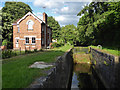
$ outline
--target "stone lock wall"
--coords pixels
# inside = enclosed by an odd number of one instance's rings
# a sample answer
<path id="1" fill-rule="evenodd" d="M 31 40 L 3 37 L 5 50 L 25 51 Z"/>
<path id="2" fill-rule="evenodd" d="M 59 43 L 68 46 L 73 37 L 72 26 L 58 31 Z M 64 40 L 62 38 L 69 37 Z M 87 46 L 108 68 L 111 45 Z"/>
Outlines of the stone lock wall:
<path id="1" fill-rule="evenodd" d="M 120 88 L 120 57 L 115 56 L 105 53 L 99 51 L 95 49 L 91 48 L 91 60 L 92 66 L 97 73 L 97 74 L 102 82 L 106 88 Z"/>
<path id="2" fill-rule="evenodd" d="M 66 53 L 62 56 L 58 57 L 58 58 L 55 64 L 55 65 L 56 66 L 51 69 L 46 77 L 41 77 L 38 81 L 38 83 L 33 84 L 29 87 L 32 89 L 37 88 L 39 89 L 40 88 L 71 88 L 70 86 L 71 82 L 70 81 L 72 77 L 73 60 L 72 57 L 72 52 L 70 49 L 70 51 Z"/>

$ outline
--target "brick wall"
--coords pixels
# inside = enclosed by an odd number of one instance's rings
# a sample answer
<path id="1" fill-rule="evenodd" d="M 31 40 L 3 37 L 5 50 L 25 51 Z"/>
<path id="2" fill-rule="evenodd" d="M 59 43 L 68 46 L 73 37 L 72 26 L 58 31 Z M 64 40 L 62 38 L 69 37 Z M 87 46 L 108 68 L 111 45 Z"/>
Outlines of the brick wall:
<path id="1" fill-rule="evenodd" d="M 27 46 L 26 49 L 37 49 L 35 48 L 40 49 L 41 47 L 41 39 L 40 41 L 41 37 L 41 23 L 32 16 L 27 16 L 26 18 L 19 23 L 19 28 L 20 32 L 18 34 L 18 30 L 17 25 L 14 25 L 13 28 L 13 48 L 15 49 L 20 49 L 20 47 L 23 51 L 25 48 L 25 46 Z M 31 42 L 32 38 L 30 37 L 29 44 L 29 45 L 26 45 L 25 44 L 25 37 L 24 36 L 37 36 L 35 37 L 36 39 L 36 44 L 34 45 L 30 45 L 31 43 L 32 41 Z M 28 30 L 28 25 L 26 24 L 28 20 L 32 20 L 34 22 L 33 26 L 33 30 Z M 18 44 L 19 42 L 18 48 L 16 46 L 16 39 L 14 38 L 19 37 L 20 38 Z"/>

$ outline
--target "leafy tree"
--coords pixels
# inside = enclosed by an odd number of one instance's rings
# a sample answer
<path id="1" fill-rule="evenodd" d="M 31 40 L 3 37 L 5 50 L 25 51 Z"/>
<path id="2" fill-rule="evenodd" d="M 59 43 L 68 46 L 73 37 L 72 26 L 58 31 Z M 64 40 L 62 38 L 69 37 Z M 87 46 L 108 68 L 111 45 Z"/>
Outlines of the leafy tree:
<path id="1" fill-rule="evenodd" d="M 59 23 L 51 16 L 49 17 L 48 17 L 47 21 L 49 26 L 52 28 L 52 38 L 54 39 L 58 39 L 59 40 L 60 39 L 60 35 L 61 29 Z"/>
<path id="2" fill-rule="evenodd" d="M 61 30 L 61 38 L 63 42 L 64 43 L 68 43 L 69 42 L 71 44 L 75 44 L 77 42 L 75 42 L 77 38 L 76 39 L 75 33 L 76 35 L 76 28 L 73 24 L 71 25 L 67 25 L 61 28 L 62 32 Z"/>
<path id="3" fill-rule="evenodd" d="M 114 45 L 118 45 L 119 47 L 120 43 L 120 38 L 119 40 L 120 30 L 120 2 L 91 2 L 91 3 L 83 8 L 83 10 L 82 10 L 78 13 L 78 17 L 79 16 L 83 15 L 82 16 L 79 20 L 77 27 L 77 30 L 79 34 L 78 35 L 79 39 L 78 42 L 82 45 L 92 45 L 90 44 L 96 45 L 100 44 L 103 45 L 107 45 L 111 46 Z"/>
<path id="4" fill-rule="evenodd" d="M 31 13 L 32 11 L 33 10 L 29 7 L 30 6 L 22 2 L 6 2 L 4 7 L 2 9 L 2 35 L 3 39 L 7 39 L 10 43 L 11 41 L 10 45 L 11 44 L 10 46 L 12 46 L 12 40 L 13 30 L 12 23 L 18 19 L 22 17 L 27 13 L 30 11 Z M 10 48 L 12 47 L 7 47 Z"/>

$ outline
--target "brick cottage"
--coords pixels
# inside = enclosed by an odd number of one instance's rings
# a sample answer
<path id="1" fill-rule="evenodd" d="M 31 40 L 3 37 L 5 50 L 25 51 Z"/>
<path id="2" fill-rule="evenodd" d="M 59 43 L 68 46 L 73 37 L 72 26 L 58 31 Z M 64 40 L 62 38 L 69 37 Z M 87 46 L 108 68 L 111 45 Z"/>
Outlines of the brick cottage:
<path id="1" fill-rule="evenodd" d="M 52 41 L 52 30 L 47 24 L 47 14 L 45 13 L 43 13 L 43 21 L 33 14 L 34 13 L 28 12 L 27 14 L 20 19 L 13 23 L 13 49 L 19 49 L 23 50 L 27 49 L 28 50 L 32 50 L 36 49 L 38 50 L 42 48 L 47 48 Z"/>

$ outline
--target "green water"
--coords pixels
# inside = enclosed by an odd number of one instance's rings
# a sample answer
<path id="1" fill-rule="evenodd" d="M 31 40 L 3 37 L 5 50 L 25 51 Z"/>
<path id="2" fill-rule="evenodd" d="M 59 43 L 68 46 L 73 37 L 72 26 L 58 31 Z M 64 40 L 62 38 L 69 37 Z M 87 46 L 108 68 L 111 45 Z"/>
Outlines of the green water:
<path id="1" fill-rule="evenodd" d="M 91 65 L 86 63 L 87 64 L 83 63 L 85 64 L 75 64 L 73 67 L 73 73 L 71 85 L 71 90 L 73 89 L 74 90 L 74 89 L 77 90 L 87 88 L 99 88 L 97 89 L 101 88 L 104 88 L 105 90 L 105 88 L 101 81 L 95 72 L 94 69 L 91 68 Z"/>
<path id="2" fill-rule="evenodd" d="M 72 79 L 71 90 L 74 88 L 78 89 L 83 88 L 93 88 L 93 86 L 91 80 L 91 75 L 90 64 L 76 64 L 75 66 L 74 64 L 73 71 L 73 75 Z"/>

